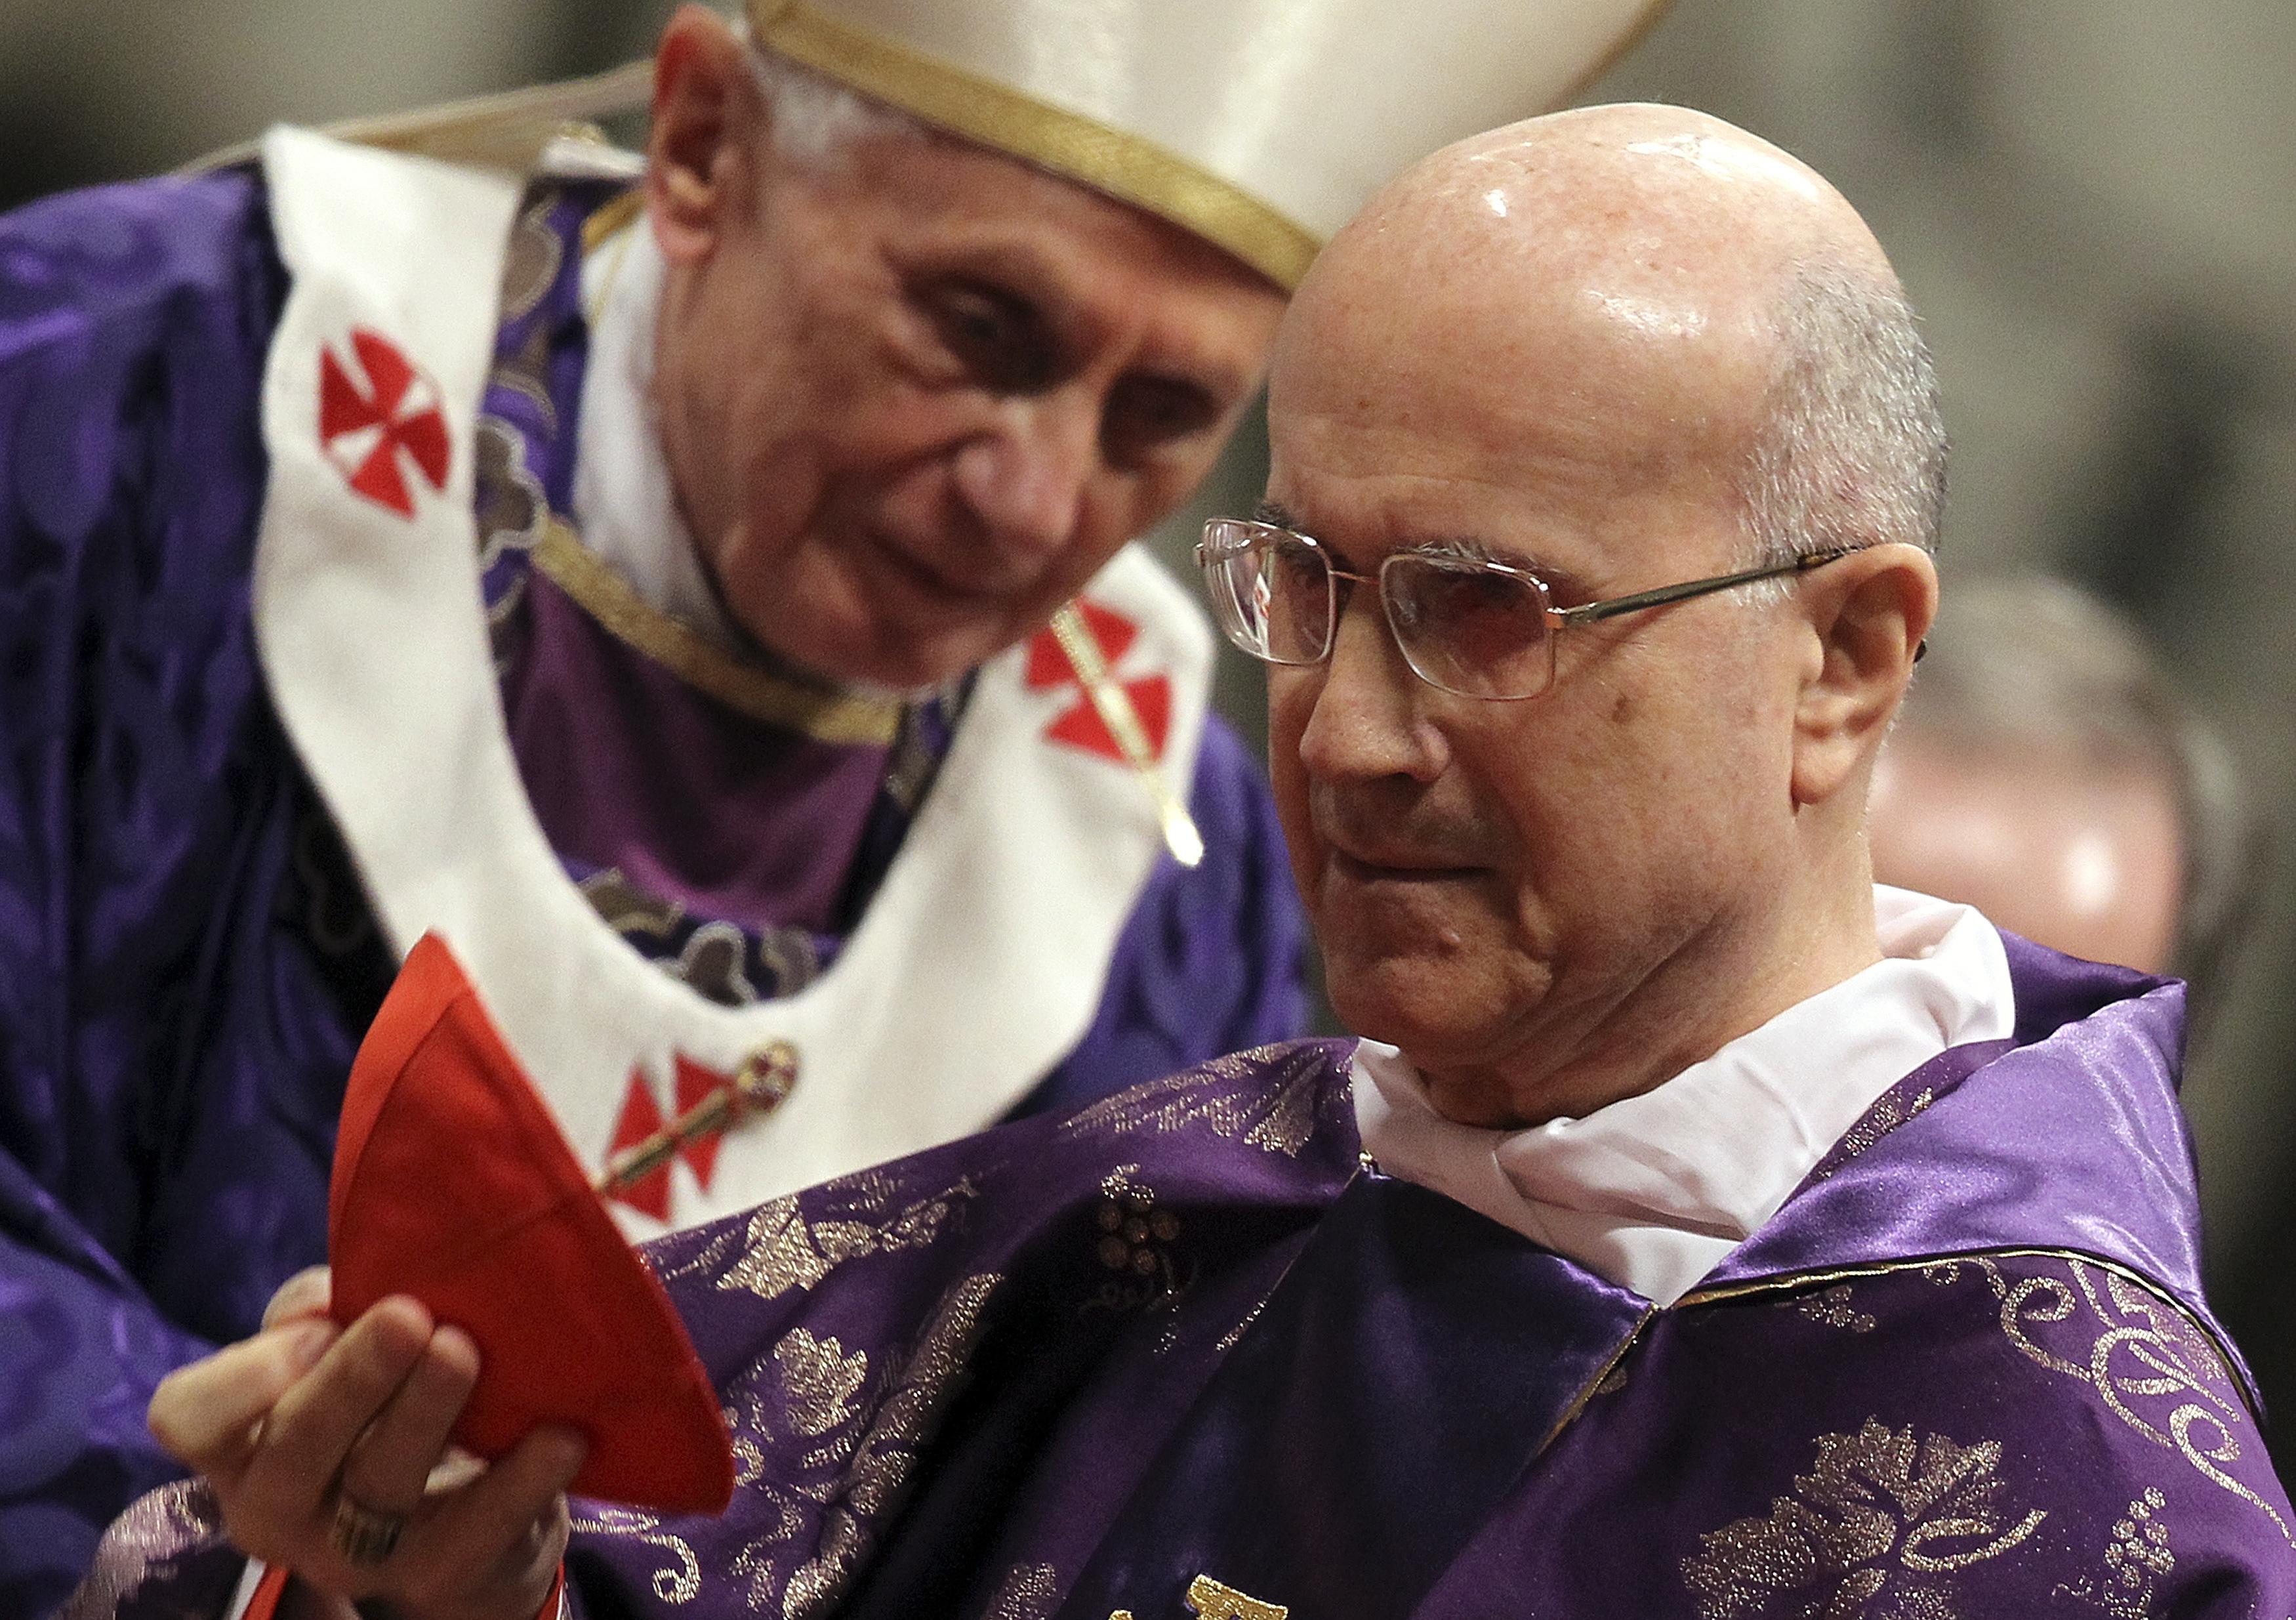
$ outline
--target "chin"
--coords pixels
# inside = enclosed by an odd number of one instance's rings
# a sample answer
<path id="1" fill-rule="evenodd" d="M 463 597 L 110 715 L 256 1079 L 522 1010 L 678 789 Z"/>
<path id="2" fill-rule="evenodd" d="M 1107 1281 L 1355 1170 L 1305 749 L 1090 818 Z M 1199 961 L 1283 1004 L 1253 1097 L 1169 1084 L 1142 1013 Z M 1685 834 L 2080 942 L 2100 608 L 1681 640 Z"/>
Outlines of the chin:
<path id="1" fill-rule="evenodd" d="M 906 696 L 923 693 L 963 675 L 1000 651 L 992 632 L 967 627 L 943 629 L 885 626 L 825 613 L 801 617 L 805 633 L 790 635 L 789 618 L 803 615 L 803 609 L 792 604 L 768 623 L 743 626 L 747 633 L 770 654 L 800 671 L 841 688 L 882 695 Z"/>
<path id="2" fill-rule="evenodd" d="M 1543 999 L 1549 981 L 1543 972 L 1523 973 L 1521 964 L 1495 965 L 1488 956 L 1455 950 L 1350 950 L 1343 944 L 1325 947 L 1325 992 L 1342 1026 L 1356 1034 L 1398 1048 L 1423 1069 L 1480 1064 L 1517 1040 L 1523 1017 Z"/>
<path id="3" fill-rule="evenodd" d="M 1325 993 L 1344 1027 L 1357 1034 L 1415 1052 L 1454 1044 L 1459 1036 L 1456 1016 L 1463 1010 L 1454 975 L 1445 974 L 1427 962 L 1391 955 L 1355 963 L 1327 958 Z"/>

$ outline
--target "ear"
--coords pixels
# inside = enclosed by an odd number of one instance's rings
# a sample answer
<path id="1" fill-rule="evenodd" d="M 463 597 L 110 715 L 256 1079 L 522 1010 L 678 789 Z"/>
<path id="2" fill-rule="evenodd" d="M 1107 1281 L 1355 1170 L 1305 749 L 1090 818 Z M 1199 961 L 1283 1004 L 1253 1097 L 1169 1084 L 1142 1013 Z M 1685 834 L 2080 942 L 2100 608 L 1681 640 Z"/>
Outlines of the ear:
<path id="1" fill-rule="evenodd" d="M 755 158 L 767 120 L 766 110 L 744 54 L 748 48 L 720 16 L 699 4 L 682 5 L 664 30 L 656 58 L 645 192 L 652 225 L 665 259 L 675 265 L 704 259 L 721 242 L 733 218 L 750 206 Z"/>
<path id="2" fill-rule="evenodd" d="M 1819 803 L 1833 797 L 1870 766 L 1911 677 L 1919 647 L 1936 613 L 1939 581 L 1929 554 L 1908 543 L 1873 546 L 1803 576 L 1802 601 L 1815 640 L 1815 654 L 1796 705 L 1791 792 L 1798 806 Z"/>

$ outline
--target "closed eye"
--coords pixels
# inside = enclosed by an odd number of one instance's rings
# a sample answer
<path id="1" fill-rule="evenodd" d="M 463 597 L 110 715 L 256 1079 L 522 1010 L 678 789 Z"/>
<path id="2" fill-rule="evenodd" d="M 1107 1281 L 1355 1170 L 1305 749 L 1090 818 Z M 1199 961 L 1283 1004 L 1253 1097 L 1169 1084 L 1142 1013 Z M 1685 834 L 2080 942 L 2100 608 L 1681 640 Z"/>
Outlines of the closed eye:
<path id="1" fill-rule="evenodd" d="M 1217 426 L 1226 413 L 1227 404 L 1197 384 L 1177 378 L 1144 376 L 1122 378 L 1114 387 L 1108 400 L 1104 431 L 1110 459 L 1119 461 L 1197 436 Z"/>
<path id="2" fill-rule="evenodd" d="M 1036 304 L 1010 290 L 971 278 L 950 278 L 926 283 L 912 294 L 929 319 L 939 341 L 972 382 L 996 393 L 1022 393 L 1042 389 L 1054 380 L 1058 370 L 1057 342 Z"/>

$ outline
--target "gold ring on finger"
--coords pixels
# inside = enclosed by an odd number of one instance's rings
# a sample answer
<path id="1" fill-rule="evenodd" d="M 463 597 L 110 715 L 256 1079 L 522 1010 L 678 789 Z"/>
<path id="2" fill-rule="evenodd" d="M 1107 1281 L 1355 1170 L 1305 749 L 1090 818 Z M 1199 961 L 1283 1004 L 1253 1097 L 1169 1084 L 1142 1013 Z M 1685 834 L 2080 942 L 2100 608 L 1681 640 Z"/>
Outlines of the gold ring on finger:
<path id="1" fill-rule="evenodd" d="M 335 1496 L 329 1537 L 332 1545 L 351 1564 L 370 1567 L 384 1562 L 395 1550 L 409 1521 L 405 1515 L 381 1512 L 361 1502 L 347 1492 L 339 1491 Z"/>

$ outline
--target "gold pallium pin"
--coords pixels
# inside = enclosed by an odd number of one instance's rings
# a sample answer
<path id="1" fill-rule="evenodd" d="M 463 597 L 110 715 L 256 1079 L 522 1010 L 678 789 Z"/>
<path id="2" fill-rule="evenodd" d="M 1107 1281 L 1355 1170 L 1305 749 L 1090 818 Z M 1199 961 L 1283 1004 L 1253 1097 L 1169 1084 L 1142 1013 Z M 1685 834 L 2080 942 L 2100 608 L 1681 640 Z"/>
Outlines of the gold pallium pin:
<path id="1" fill-rule="evenodd" d="M 1182 801 L 1164 774 L 1132 703 L 1120 684 L 1114 679 L 1075 602 L 1056 612 L 1050 627 L 1104 726 L 1158 808 L 1163 838 L 1173 857 L 1185 868 L 1198 867 L 1206 852 L 1203 838 Z"/>
<path id="2" fill-rule="evenodd" d="M 1289 1608 L 1257 1599 L 1201 1574 L 1193 1580 L 1185 1597 L 1188 1609 L 1201 1620 L 1286 1620 Z M 1130 1610 L 1113 1610 L 1109 1620 L 1134 1620 Z"/>
<path id="3" fill-rule="evenodd" d="M 743 1064 L 730 1081 L 717 1087 L 664 1127 L 613 1155 L 592 1185 L 600 1196 L 610 1196 L 635 1187 L 696 1139 L 722 1135 L 746 1121 L 772 1112 L 784 1101 L 794 1087 L 799 1067 L 796 1050 L 790 1042 L 778 1040 L 767 1044 Z"/>

